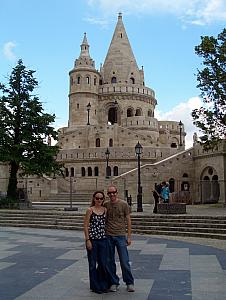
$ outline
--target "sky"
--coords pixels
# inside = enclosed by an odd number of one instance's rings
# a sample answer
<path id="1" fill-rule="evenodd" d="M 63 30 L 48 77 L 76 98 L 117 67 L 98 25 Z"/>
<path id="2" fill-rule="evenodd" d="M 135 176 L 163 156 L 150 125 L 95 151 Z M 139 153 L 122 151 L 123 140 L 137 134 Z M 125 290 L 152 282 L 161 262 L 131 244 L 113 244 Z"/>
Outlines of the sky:
<path id="1" fill-rule="evenodd" d="M 144 66 L 145 86 L 154 89 L 158 103 L 155 110 L 155 115 L 158 120 L 165 120 L 182 121 L 187 132 L 186 141 L 186 148 L 192 147 L 192 137 L 194 132 L 200 134 L 197 128 L 192 124 L 191 111 L 201 106 L 200 91 L 196 88 L 197 84 L 196 75 L 198 69 L 202 69 L 202 59 L 196 55 L 194 48 L 201 43 L 201 36 L 216 36 L 224 29 L 226 22 L 226 0 L 70 0 L 0 0 L 0 82 L 5 83 L 17 61 L 22 58 L 25 67 L 36 71 L 35 76 L 39 82 L 39 87 L 36 92 L 46 112 L 56 115 L 55 128 L 67 126 L 68 116 L 69 71 L 73 69 L 75 59 L 79 56 L 81 42 L 86 31 L 90 48 L 90 55 L 95 61 L 96 69 L 100 69 L 100 64 L 104 62 L 118 18 L 118 12 L 122 13 L 124 25 L 132 48 L 139 67 Z"/>

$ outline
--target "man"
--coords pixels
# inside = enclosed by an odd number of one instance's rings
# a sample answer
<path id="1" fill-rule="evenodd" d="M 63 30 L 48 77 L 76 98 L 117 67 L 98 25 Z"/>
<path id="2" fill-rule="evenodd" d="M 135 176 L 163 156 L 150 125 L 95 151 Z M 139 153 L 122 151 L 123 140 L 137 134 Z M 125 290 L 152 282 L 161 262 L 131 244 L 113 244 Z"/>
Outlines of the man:
<path id="1" fill-rule="evenodd" d="M 159 199 L 161 194 L 162 187 L 160 182 L 159 186 L 156 182 L 155 185 L 155 187 L 153 191 L 152 191 L 155 202 L 154 200 L 154 206 L 153 213 L 157 213 L 157 204 L 159 203 Z"/>
<path id="2" fill-rule="evenodd" d="M 104 205 L 107 209 L 106 229 L 107 241 L 108 239 L 109 252 L 108 269 L 110 276 L 112 284 L 109 291 L 116 292 L 119 285 L 119 278 L 116 273 L 115 252 L 115 247 L 119 257 L 123 280 L 126 283 L 128 292 L 134 292 L 134 279 L 132 275 L 129 260 L 129 256 L 127 248 L 131 243 L 131 225 L 130 210 L 128 204 L 124 201 L 119 199 L 117 189 L 115 186 L 111 185 L 108 189 L 107 193 L 111 201 L 107 201 Z"/>

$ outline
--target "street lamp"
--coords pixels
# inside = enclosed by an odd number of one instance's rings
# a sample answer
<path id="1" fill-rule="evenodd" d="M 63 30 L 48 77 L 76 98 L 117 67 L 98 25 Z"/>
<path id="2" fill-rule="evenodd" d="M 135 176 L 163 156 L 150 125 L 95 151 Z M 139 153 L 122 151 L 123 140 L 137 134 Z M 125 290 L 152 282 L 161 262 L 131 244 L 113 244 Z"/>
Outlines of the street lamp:
<path id="1" fill-rule="evenodd" d="M 142 188 L 141 184 L 140 167 L 140 159 L 142 152 L 143 147 L 142 146 L 139 142 L 139 140 L 135 147 L 135 151 L 138 161 L 138 185 L 137 202 L 137 212 L 143 212 L 142 203 Z"/>
<path id="2" fill-rule="evenodd" d="M 179 146 L 182 146 L 182 130 L 183 122 L 182 124 L 181 119 L 179 123 L 178 126 L 179 124 L 180 135 L 180 139 Z"/>
<path id="3" fill-rule="evenodd" d="M 90 111 L 91 107 L 90 101 L 87 105 L 88 119 L 87 125 L 90 125 L 89 116 Z"/>
<path id="4" fill-rule="evenodd" d="M 105 152 L 106 160 L 106 178 L 109 178 L 109 166 L 108 165 L 110 153 L 109 149 L 107 148 Z"/>

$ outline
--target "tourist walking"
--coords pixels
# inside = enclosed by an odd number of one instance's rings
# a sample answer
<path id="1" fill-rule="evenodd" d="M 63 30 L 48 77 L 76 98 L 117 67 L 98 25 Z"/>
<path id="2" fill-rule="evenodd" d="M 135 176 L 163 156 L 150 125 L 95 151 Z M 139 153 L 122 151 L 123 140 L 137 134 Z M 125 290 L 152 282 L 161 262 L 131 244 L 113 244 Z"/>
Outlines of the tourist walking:
<path id="1" fill-rule="evenodd" d="M 152 191 L 154 199 L 154 206 L 153 213 L 157 213 L 157 204 L 159 203 L 159 199 L 161 195 L 161 192 L 162 188 L 161 183 L 159 184 L 155 183 L 155 186 L 153 191 Z"/>
<path id="2" fill-rule="evenodd" d="M 105 231 L 105 225 L 107 209 L 103 205 L 105 198 L 105 194 L 101 191 L 96 191 L 93 195 L 91 204 L 89 208 L 87 209 L 84 220 L 84 231 L 87 254 L 89 266 L 89 273 L 90 289 L 94 292 L 100 294 L 103 292 L 106 292 L 111 284 L 108 281 L 108 277 L 106 268 L 107 262 L 107 255 L 106 257 L 107 249 L 107 241 Z"/>
<path id="3" fill-rule="evenodd" d="M 119 257 L 123 280 L 127 286 L 127 292 L 134 292 L 134 279 L 132 274 L 130 265 L 129 260 L 129 256 L 127 246 L 131 245 L 131 225 L 130 210 L 128 205 L 126 201 L 120 200 L 118 197 L 118 192 L 116 186 L 112 185 L 108 187 L 107 193 L 110 199 L 110 201 L 105 202 L 104 206 L 107 208 L 106 231 L 109 250 L 108 265 L 108 271 L 110 275 L 110 280 L 112 284 L 109 290 L 113 292 L 116 292 L 119 285 L 119 278 L 116 272 L 115 250 L 116 248 Z"/>
<path id="4" fill-rule="evenodd" d="M 161 198 L 163 199 L 163 203 L 169 203 L 169 193 L 170 195 L 169 187 L 168 182 L 167 184 L 164 180 L 162 183 Z"/>

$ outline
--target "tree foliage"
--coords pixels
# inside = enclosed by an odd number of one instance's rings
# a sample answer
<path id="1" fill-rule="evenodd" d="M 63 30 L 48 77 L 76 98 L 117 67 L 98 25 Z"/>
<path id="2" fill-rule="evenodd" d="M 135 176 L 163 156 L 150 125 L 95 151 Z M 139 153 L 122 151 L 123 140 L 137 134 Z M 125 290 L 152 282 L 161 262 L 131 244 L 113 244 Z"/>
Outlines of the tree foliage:
<path id="1" fill-rule="evenodd" d="M 197 79 L 198 83 L 197 87 L 201 90 L 201 95 L 204 105 L 200 108 L 192 111 L 193 123 L 201 130 L 203 135 L 200 138 L 200 142 L 204 147 L 206 149 L 213 149 L 218 143 L 220 139 L 224 139 L 226 136 L 226 38 L 226 29 L 224 28 L 222 32 L 216 38 L 212 36 L 207 36 L 201 37 L 201 44 L 195 47 L 195 51 L 197 55 L 203 58 L 203 63 L 204 67 L 202 70 L 198 70 Z"/>
<path id="2" fill-rule="evenodd" d="M 7 196 L 14 199 L 16 198 L 17 184 L 17 180 L 18 174 L 23 175 L 36 175 L 40 176 L 44 174 L 49 175 L 55 173 L 59 173 L 61 168 L 60 164 L 56 162 L 55 158 L 59 150 L 58 146 L 49 146 L 46 140 L 51 137 L 57 140 L 57 133 L 51 125 L 55 119 L 55 115 L 48 114 L 43 112 L 42 104 L 34 93 L 34 89 L 38 87 L 38 83 L 34 76 L 35 71 L 26 69 L 21 59 L 17 64 L 13 69 L 8 79 L 7 84 L 0 84 L 0 91 L 2 91 L 0 98 L 0 161 L 8 162 L 10 167 L 9 182 L 8 187 Z"/>

